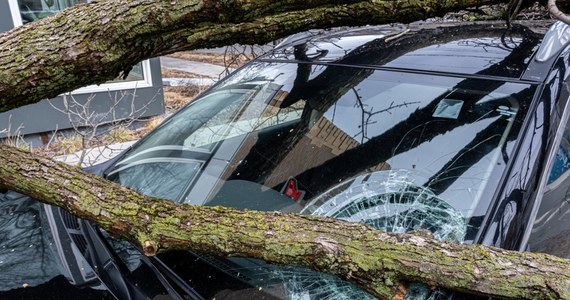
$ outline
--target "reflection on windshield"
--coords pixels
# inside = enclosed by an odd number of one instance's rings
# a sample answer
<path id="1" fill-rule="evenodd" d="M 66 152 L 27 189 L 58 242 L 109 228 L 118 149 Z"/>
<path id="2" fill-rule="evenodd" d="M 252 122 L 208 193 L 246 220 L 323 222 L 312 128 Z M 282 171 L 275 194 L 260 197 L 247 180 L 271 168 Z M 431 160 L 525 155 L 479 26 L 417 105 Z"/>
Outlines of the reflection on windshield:
<path id="1" fill-rule="evenodd" d="M 76 243 L 72 242 L 73 237 L 78 237 L 82 234 L 77 230 L 66 231 L 66 222 L 74 218 L 64 220 L 58 213 L 59 209 L 39 202 L 26 196 L 10 191 L 0 192 L 0 299 L 39 298 L 43 299 L 76 298 L 86 296 L 101 299 L 107 299 L 112 298 L 112 294 L 108 293 L 82 255 L 78 247 L 84 247 L 85 243 Z"/>
<path id="2" fill-rule="evenodd" d="M 570 246 L 567 238 L 570 233 L 570 128 L 570 122 L 567 122 L 560 140 L 557 153 L 553 158 L 546 187 L 536 216 L 528 242 L 527 251 L 546 253 L 565 258 L 570 258 Z"/>
<path id="3" fill-rule="evenodd" d="M 41 204 L 33 199 L 21 196 L 15 199 L 10 199 L 0 194 L 0 290 L 4 291 L 19 288 L 26 284 L 34 286 L 45 283 L 61 273 L 57 271 L 60 264 L 53 250 L 53 238 L 48 225 L 44 223 L 46 219 Z"/>
<path id="4" fill-rule="evenodd" d="M 267 62 L 257 62 L 242 70 L 170 119 L 123 158 L 108 174 L 111 179 L 153 195 L 193 204 L 220 205 L 259 210 L 298 212 L 338 217 L 366 223 L 381 229 L 396 231 L 431 230 L 439 238 L 460 242 L 473 237 L 481 219 L 471 217 L 483 215 L 511 153 L 513 144 L 535 89 L 531 85 L 493 80 L 436 76 L 347 67 Z"/>
<path id="5" fill-rule="evenodd" d="M 504 165 L 508 159 L 508 143 L 516 134 L 533 89 L 527 85 L 497 81 L 440 77 L 367 70 L 356 68 L 314 66 L 307 81 L 299 82 L 293 77 L 295 64 L 285 64 L 263 68 L 266 63 L 261 62 L 241 72 L 169 120 L 128 154 L 109 174 L 111 178 L 149 194 L 197 204 L 206 204 L 227 192 L 223 183 L 240 180 L 257 184 L 260 192 L 270 189 L 286 198 L 292 198 L 302 206 L 340 182 L 372 172 L 386 170 L 408 170 L 414 177 L 414 184 L 426 188 L 468 218 L 477 211 L 479 202 L 497 165 Z M 284 188 L 293 178 L 303 199 L 283 193 Z M 337 74 L 350 74 L 352 80 L 329 78 L 332 69 Z M 239 196 L 235 203 L 224 203 L 241 207 Z"/>

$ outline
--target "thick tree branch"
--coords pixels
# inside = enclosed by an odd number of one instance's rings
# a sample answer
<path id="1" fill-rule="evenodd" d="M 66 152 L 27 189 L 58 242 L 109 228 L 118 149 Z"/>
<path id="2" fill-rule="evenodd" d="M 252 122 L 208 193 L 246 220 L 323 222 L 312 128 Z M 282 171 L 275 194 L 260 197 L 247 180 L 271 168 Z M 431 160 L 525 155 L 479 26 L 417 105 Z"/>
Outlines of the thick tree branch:
<path id="1" fill-rule="evenodd" d="M 278 264 L 299 265 L 334 274 L 354 282 L 380 298 L 389 299 L 394 289 L 401 281 L 418 281 L 446 289 L 514 299 L 570 299 L 570 263 L 563 259 L 547 255 L 528 253 L 515 253 L 504 250 L 476 245 L 464 245 L 450 244 L 412 235 L 383 233 L 365 225 L 320 217 L 236 210 L 229 208 L 180 205 L 171 201 L 147 197 L 73 167 L 2 145 L 0 149 L 0 170 L 1 186 L 32 196 L 46 203 L 59 206 L 83 218 L 97 222 L 112 235 L 132 242 L 149 254 L 175 249 L 188 249 L 220 255 L 254 257 Z"/>
<path id="2" fill-rule="evenodd" d="M 443 14 L 450 11 L 477 5 L 500 2 L 500 0 L 458 0 L 449 2 L 401 0 L 395 1 L 369 1 L 339 0 L 302 1 L 294 0 L 278 2 L 266 1 L 201 1 L 197 0 L 169 1 L 147 0 L 123 0 L 119 1 L 97 1 L 91 4 L 75 6 L 55 16 L 31 23 L 0 35 L 0 111 L 6 111 L 19 106 L 36 102 L 90 84 L 99 84 L 114 78 L 122 71 L 144 59 L 176 51 L 231 44 L 237 42 L 265 42 L 305 29 L 353 24 L 376 24 L 392 22 L 409 22 Z"/>

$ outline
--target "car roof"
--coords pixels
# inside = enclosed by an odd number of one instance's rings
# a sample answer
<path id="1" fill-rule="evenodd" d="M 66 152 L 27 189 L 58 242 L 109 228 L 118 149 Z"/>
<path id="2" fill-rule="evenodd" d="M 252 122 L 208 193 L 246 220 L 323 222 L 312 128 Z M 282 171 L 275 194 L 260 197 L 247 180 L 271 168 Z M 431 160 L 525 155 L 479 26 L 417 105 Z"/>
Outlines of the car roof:
<path id="1" fill-rule="evenodd" d="M 289 37 L 272 52 L 261 59 L 303 62 L 404 70 L 488 77 L 497 77 L 510 80 L 542 81 L 553 63 L 553 59 L 537 61 L 534 57 L 540 46 L 544 36 L 541 28 L 532 30 L 525 26 L 517 25 L 507 28 L 504 22 L 484 22 L 464 25 L 450 24 L 426 24 L 370 26 L 361 28 L 330 31 L 310 31 Z M 565 44 L 562 44 L 549 56 L 555 56 Z M 567 25 L 560 30 L 570 32 Z"/>

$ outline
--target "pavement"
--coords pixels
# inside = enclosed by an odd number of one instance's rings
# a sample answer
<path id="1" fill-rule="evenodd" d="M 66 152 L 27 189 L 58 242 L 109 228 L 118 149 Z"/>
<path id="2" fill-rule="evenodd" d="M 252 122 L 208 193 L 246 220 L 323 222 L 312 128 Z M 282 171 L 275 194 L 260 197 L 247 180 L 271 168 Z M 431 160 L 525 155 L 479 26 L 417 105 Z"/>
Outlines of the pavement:
<path id="1" fill-rule="evenodd" d="M 129 142 L 120 143 L 87 149 L 83 151 L 79 151 L 71 154 L 58 156 L 54 157 L 55 160 L 63 162 L 72 165 L 84 167 L 87 167 L 102 163 L 112 158 L 120 153 L 124 150 L 128 148 L 137 141 L 131 141 Z M 81 158 L 83 154 L 83 160 Z"/>
<path id="2" fill-rule="evenodd" d="M 204 77 L 204 78 L 162 78 L 163 86 L 185 86 L 189 85 L 204 86 L 210 86 L 217 82 L 217 80 L 213 78 L 209 78 Z"/>
<path id="3" fill-rule="evenodd" d="M 215 79 L 220 79 L 226 75 L 226 68 L 221 66 L 206 63 L 175 58 L 163 56 L 164 57 L 160 57 L 161 67 L 180 71 L 189 72 L 202 76 Z M 234 69 L 229 69 L 230 73 Z"/>
<path id="4" fill-rule="evenodd" d="M 161 67 L 163 68 L 193 73 L 202 77 L 196 78 L 163 78 L 163 86 L 184 86 L 189 85 L 210 86 L 217 82 L 220 79 L 224 77 L 234 70 L 233 68 L 226 68 L 221 66 L 212 64 L 169 57 L 164 56 L 160 57 Z"/>

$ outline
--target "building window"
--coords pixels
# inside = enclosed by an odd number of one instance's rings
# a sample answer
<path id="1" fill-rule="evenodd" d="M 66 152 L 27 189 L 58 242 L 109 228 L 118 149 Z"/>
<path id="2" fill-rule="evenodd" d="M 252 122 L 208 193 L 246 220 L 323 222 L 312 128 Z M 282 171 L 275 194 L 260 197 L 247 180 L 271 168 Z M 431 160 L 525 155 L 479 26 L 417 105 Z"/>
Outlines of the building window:
<path id="1" fill-rule="evenodd" d="M 76 4 L 89 3 L 93 0 L 8 0 L 14 24 L 15 27 L 47 17 L 48 17 Z M 100 85 L 81 88 L 72 93 L 88 93 L 104 91 L 139 88 L 148 87 L 152 86 L 150 67 L 150 63 L 146 60 L 132 67 L 126 78 L 122 75 L 116 79 Z"/>
<path id="2" fill-rule="evenodd" d="M 81 3 L 88 3 L 92 1 L 88 0 L 18 0 L 18 5 L 20 12 L 22 23 L 25 24 L 29 22 L 33 22 L 45 17 L 50 16 L 61 11 L 62 10 L 71 6 Z"/>

